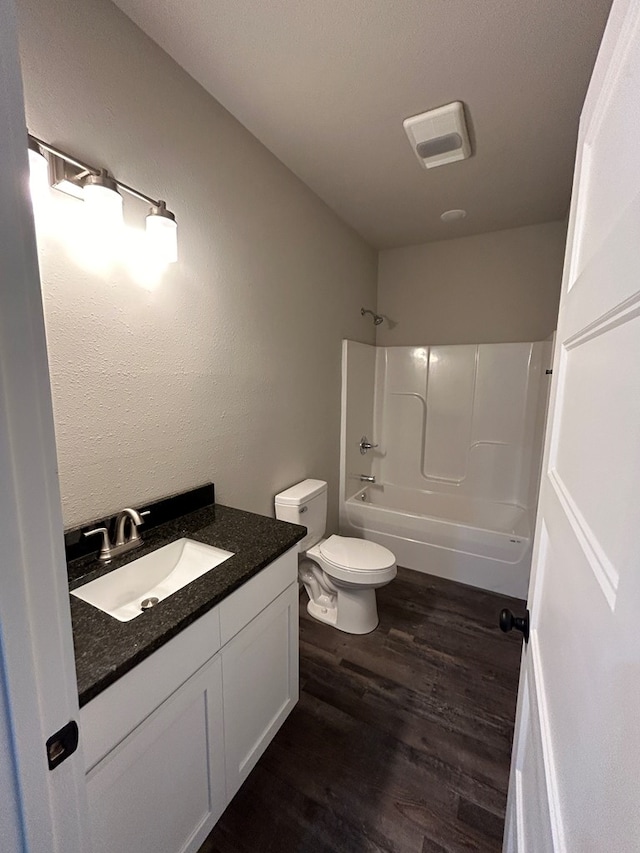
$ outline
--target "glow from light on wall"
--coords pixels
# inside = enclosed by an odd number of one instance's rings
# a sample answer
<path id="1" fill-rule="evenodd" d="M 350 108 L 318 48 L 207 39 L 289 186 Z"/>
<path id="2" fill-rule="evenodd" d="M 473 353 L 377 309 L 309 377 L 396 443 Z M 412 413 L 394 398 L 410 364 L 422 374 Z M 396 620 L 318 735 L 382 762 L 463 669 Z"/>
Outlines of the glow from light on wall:
<path id="1" fill-rule="evenodd" d="M 103 230 L 95 228 L 95 220 L 87 215 L 85 206 L 70 198 L 57 195 L 46 203 L 35 208 L 36 233 L 42 250 L 46 256 L 53 249 L 63 248 L 72 262 L 93 275 L 108 280 L 127 278 L 149 291 L 157 287 L 167 269 L 167 264 L 151 253 L 145 232 L 140 228 L 124 225 L 114 229 L 107 240 Z"/>
<path id="2" fill-rule="evenodd" d="M 128 273 L 139 285 L 148 290 L 154 290 L 160 282 L 168 264 L 162 257 L 152 251 L 148 239 L 148 235 L 139 228 L 125 227 L 121 247 L 121 261 Z"/>

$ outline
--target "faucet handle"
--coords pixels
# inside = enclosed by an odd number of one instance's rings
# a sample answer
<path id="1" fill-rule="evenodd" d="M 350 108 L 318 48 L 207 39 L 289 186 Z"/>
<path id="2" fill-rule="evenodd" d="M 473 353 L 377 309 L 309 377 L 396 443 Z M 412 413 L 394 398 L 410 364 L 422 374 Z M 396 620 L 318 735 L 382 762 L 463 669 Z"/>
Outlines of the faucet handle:
<path id="1" fill-rule="evenodd" d="M 111 559 L 111 552 L 112 548 L 107 527 L 100 527 L 84 532 L 84 536 L 87 537 L 98 534 L 102 535 L 102 540 L 99 559 L 105 561 Z"/>
<path id="2" fill-rule="evenodd" d="M 378 444 L 374 444 L 369 442 L 365 434 L 361 439 L 359 445 L 361 455 L 365 455 L 368 450 L 378 447 Z"/>
<path id="3" fill-rule="evenodd" d="M 129 541 L 136 541 L 140 539 L 140 536 L 138 532 L 138 526 L 144 524 L 145 518 L 151 514 L 149 510 L 135 514 L 138 517 L 133 517 L 130 512 L 131 524 L 131 531 Z"/>

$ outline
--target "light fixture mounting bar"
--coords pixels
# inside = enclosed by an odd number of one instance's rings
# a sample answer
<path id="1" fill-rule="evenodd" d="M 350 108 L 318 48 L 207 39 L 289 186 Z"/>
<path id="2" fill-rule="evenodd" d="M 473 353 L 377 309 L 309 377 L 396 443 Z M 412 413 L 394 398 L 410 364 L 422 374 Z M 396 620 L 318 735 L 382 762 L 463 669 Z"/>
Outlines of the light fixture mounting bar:
<path id="1" fill-rule="evenodd" d="M 100 169 L 92 166 L 77 159 L 61 149 L 50 144 L 29 133 L 28 137 L 35 142 L 38 146 L 59 158 L 85 172 L 92 174 L 100 174 Z"/>
<path id="2" fill-rule="evenodd" d="M 161 201 L 155 200 L 149 196 L 122 182 L 115 178 L 114 179 L 118 187 L 131 195 L 156 207 L 160 206 Z"/>
<path id="3" fill-rule="evenodd" d="M 71 155 L 62 149 L 52 145 L 28 132 L 29 139 L 36 143 L 38 146 L 56 157 L 60 158 L 80 171 L 73 176 L 74 180 L 78 182 L 89 175 L 99 175 L 105 171 L 86 163 Z M 165 203 L 161 200 L 157 200 L 138 190 L 110 175 L 111 178 L 119 188 L 136 198 L 147 203 L 156 208 L 163 207 Z"/>

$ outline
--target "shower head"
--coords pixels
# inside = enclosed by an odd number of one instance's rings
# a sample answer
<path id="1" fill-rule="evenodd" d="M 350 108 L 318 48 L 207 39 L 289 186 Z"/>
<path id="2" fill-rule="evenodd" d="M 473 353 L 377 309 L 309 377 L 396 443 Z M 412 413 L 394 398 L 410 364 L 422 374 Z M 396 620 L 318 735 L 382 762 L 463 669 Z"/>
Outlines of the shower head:
<path id="1" fill-rule="evenodd" d="M 364 316 L 367 314 L 371 315 L 373 319 L 374 325 L 379 325 L 383 322 L 384 318 L 376 313 L 368 309 L 361 308 L 361 315 Z"/>

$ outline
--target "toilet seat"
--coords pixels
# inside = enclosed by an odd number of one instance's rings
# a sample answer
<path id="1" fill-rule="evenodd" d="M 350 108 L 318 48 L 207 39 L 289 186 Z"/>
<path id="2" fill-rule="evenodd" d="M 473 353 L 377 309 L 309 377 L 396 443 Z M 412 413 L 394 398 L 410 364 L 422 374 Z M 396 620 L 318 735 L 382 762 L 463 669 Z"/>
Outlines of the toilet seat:
<path id="1" fill-rule="evenodd" d="M 375 587 L 384 585 L 396 576 L 396 560 L 392 552 L 379 544 L 355 538 L 333 535 L 307 550 L 307 555 L 318 563 L 324 571 L 331 579 L 353 586 L 364 586 Z"/>
<path id="2" fill-rule="evenodd" d="M 395 565 L 395 558 L 392 552 L 377 543 L 361 539 L 333 535 L 319 544 L 320 552 L 325 559 L 334 566 L 354 571 L 377 571 L 387 569 Z"/>

